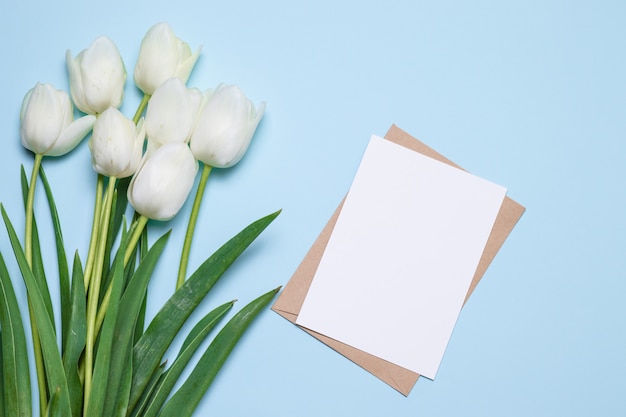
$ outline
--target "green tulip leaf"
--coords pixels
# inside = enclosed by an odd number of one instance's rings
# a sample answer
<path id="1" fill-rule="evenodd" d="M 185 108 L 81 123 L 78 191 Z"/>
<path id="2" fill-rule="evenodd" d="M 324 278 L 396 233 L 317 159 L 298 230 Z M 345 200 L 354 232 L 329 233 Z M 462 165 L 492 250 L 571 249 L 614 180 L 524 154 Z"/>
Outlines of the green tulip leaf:
<path id="1" fill-rule="evenodd" d="M 144 295 L 140 310 L 136 321 L 133 340 L 133 346 L 140 338 L 143 334 L 145 323 L 145 318 L 147 303 L 147 298 L 148 292 L 147 289 Z"/>
<path id="2" fill-rule="evenodd" d="M 88 396 L 87 410 L 86 415 L 93 417 L 98 417 L 102 416 L 105 405 L 105 401 L 109 385 L 117 386 L 118 381 L 109 381 L 111 365 L 111 358 L 113 350 L 114 340 L 114 334 L 120 306 L 120 299 L 123 291 L 124 281 L 124 273 L 123 256 L 118 256 L 113 265 L 112 274 L 110 299 L 108 309 L 99 336 L 98 347 L 94 367 L 92 380 L 95 381 Z M 126 236 L 124 236 L 120 250 L 122 254 L 125 249 L 127 241 Z"/>
<path id="3" fill-rule="evenodd" d="M 5 394 L 4 385 L 4 373 L 0 374 L 0 393 L 2 393 L 2 395 L 0 395 L 0 417 L 5 417 L 4 392 Z M 1 323 L 0 326 L 0 369 L 4 369 L 3 363 L 2 344 L 2 338 Z"/>
<path id="4" fill-rule="evenodd" d="M 144 391 L 135 408 L 129 417 L 145 417 L 145 411 L 149 405 L 152 401 L 156 387 L 160 385 L 161 381 L 165 375 L 165 367 L 168 362 L 163 362 L 157 369 L 151 377 Z"/>
<path id="5" fill-rule="evenodd" d="M 48 315 L 43 297 L 38 284 L 29 266 L 15 230 L 2 205 L 0 207 L 14 253 L 28 292 L 28 297 L 31 303 L 36 327 L 38 329 L 46 372 L 47 384 L 51 393 L 59 389 L 59 409 L 61 414 L 65 416 L 71 415 L 71 410 L 67 382 L 59 349 L 57 345 L 55 331 L 52 323 Z"/>
<path id="6" fill-rule="evenodd" d="M 110 227 L 108 235 L 108 242 L 107 246 L 110 248 L 117 237 L 121 228 L 122 222 L 128 206 L 127 193 L 128 186 L 132 177 L 119 179 L 116 188 L 116 192 L 117 196 L 113 208 L 110 223 Z"/>
<path id="7" fill-rule="evenodd" d="M 50 294 L 43 262 L 37 224 L 36 220 L 33 213 L 32 240 L 32 265 L 31 269 L 38 284 L 44 300 L 49 317 L 56 332 L 54 313 Z"/>
<path id="8" fill-rule="evenodd" d="M 37 224 L 34 212 L 32 215 L 32 235 L 31 239 L 32 245 L 32 264 L 31 269 L 41 291 L 49 316 L 54 328 L 55 322 L 53 308 L 48 286 L 42 257 Z M 21 179 L 23 199 L 25 208 L 29 190 L 23 165 Z"/>
<path id="9" fill-rule="evenodd" d="M 86 298 L 83 278 L 83 267 L 77 252 L 74 258 L 72 277 L 70 316 L 68 325 L 71 330 L 66 335 L 64 345 L 63 362 L 66 374 L 73 417 L 79 417 L 82 415 L 83 396 L 83 388 L 79 373 L 79 361 L 82 353 L 85 347 L 85 343 L 87 330 L 86 313 Z"/>
<path id="10" fill-rule="evenodd" d="M 111 354 L 111 360 L 109 368 L 109 380 L 104 411 L 105 416 L 121 414 L 114 412 L 114 408 L 126 409 L 129 399 L 132 374 L 132 348 L 134 341 L 134 329 L 144 298 L 150 278 L 170 235 L 169 231 L 161 237 L 151 248 L 141 261 L 135 273 L 124 291 L 119 304 L 119 314 L 112 343 L 115 347 Z M 119 247 L 118 258 L 123 259 L 126 248 Z M 111 314 L 107 310 L 107 317 Z"/>
<path id="11" fill-rule="evenodd" d="M 143 335 L 134 346 L 133 377 L 129 406 L 129 411 L 133 410 L 155 370 L 161 362 L 166 351 L 187 319 L 217 281 L 237 258 L 281 212 L 277 211 L 254 222 L 245 228 L 221 247 L 202 264 L 191 276 L 169 299 L 153 319 Z"/>
<path id="12" fill-rule="evenodd" d="M 197 349 L 219 322 L 234 305 L 234 300 L 216 308 L 209 313 L 201 320 L 194 327 L 184 342 L 177 357 L 170 368 L 166 372 L 155 390 L 151 400 L 142 416 L 145 417 L 152 417 L 156 416 L 168 397 L 183 371 Z"/>
<path id="13" fill-rule="evenodd" d="M 159 417 L 190 417 L 242 335 L 254 319 L 270 302 L 278 291 L 280 287 L 266 293 L 254 300 L 239 311 L 222 329 L 208 347 L 187 379 L 180 388 L 165 405 Z"/>
<path id="14" fill-rule="evenodd" d="M 105 416 L 121 416 L 125 415 L 129 399 L 132 380 L 132 340 L 131 340 L 127 349 L 127 353 L 124 357 L 123 372 L 120 376 L 119 383 L 115 388 L 114 392 L 116 400 L 114 401 L 107 401 L 105 405 Z"/>
<path id="15" fill-rule="evenodd" d="M 60 303 L 61 313 L 61 329 L 62 341 L 65 341 L 68 332 L 71 309 L 69 268 L 61 228 L 60 220 L 50 185 L 42 165 L 40 168 L 40 177 L 45 190 L 50 211 L 55 235 L 55 240 L 57 255 L 57 259 L 59 278 Z"/>
<path id="16" fill-rule="evenodd" d="M 0 253 L 0 327 L 2 331 L 2 340 L 0 352 L 2 356 L 2 376 L 0 380 L 3 386 L 0 391 L 2 399 L 1 415 L 20 417 L 30 417 L 32 413 L 30 377 L 25 335 L 19 308 L 10 277 L 3 258 Z"/>
<path id="17" fill-rule="evenodd" d="M 137 322 L 135 326 L 135 333 L 134 337 L 133 346 L 136 344 L 143 334 L 145 327 L 145 316 L 147 303 L 148 291 L 144 295 L 144 299 L 142 304 L 141 309 L 137 318 Z M 139 259 L 143 259 L 146 255 L 148 250 L 148 229 L 144 228 L 141 235 L 138 246 Z"/>
<path id="18" fill-rule="evenodd" d="M 199 321 L 192 329 L 182 344 L 176 359 L 177 361 L 185 356 L 189 352 L 194 352 L 200 344 L 216 326 L 221 318 L 223 318 L 228 311 L 234 306 L 236 300 L 234 300 L 219 306 L 210 312 Z"/>
<path id="19" fill-rule="evenodd" d="M 48 406 L 46 412 L 46 417 L 64 417 L 59 407 L 59 402 L 60 390 L 58 389 L 53 392 L 51 397 L 48 403 Z"/>

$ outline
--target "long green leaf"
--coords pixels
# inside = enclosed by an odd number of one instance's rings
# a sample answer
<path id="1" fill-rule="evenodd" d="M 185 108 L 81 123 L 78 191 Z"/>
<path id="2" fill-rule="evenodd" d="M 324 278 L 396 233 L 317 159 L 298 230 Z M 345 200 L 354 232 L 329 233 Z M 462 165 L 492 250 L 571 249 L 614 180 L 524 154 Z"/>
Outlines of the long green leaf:
<path id="1" fill-rule="evenodd" d="M 123 289 L 124 281 L 124 273 L 123 256 L 119 256 L 114 262 L 110 301 L 106 316 L 100 333 L 96 358 L 94 366 L 93 377 L 94 383 L 89 394 L 86 415 L 92 417 L 99 417 L 103 415 L 108 384 L 116 385 L 117 381 L 109 381 L 111 356 L 113 351 L 114 341 L 114 334 L 120 306 L 120 300 Z"/>
<path id="2" fill-rule="evenodd" d="M 135 408 L 129 417 L 145 417 L 144 413 L 146 409 L 149 405 L 152 400 L 154 392 L 161 382 L 161 381 L 165 375 L 165 367 L 167 363 L 166 361 L 160 365 L 152 376 Z"/>
<path id="3" fill-rule="evenodd" d="M 31 417 L 32 411 L 31 400 L 31 391 L 25 333 L 17 301 L 8 271 L 0 253 L 0 327 L 2 331 L 2 377 L 3 385 L 1 390 L 3 402 L 1 415 L 21 417 Z"/>
<path id="4" fill-rule="evenodd" d="M 159 417 L 190 417 L 242 335 L 257 315 L 268 305 L 280 288 L 278 288 L 262 295 L 247 305 L 230 320 L 218 334 L 209 346 L 188 378 L 179 389 L 166 404 Z"/>
<path id="5" fill-rule="evenodd" d="M 174 293 L 157 314 L 134 347 L 133 376 L 133 383 L 130 396 L 129 411 L 134 408 L 155 370 L 161 362 L 164 354 L 186 320 L 217 281 L 237 258 L 281 212 L 277 211 L 254 222 L 244 229 L 220 248 L 200 266 L 188 280 Z"/>
<path id="6" fill-rule="evenodd" d="M 46 416 L 49 417 L 64 417 L 59 407 L 59 402 L 60 390 L 58 389 L 52 393 L 49 403 L 48 401 L 48 407 L 46 411 Z"/>
<path id="7" fill-rule="evenodd" d="M 192 329 L 182 344 L 176 359 L 177 361 L 185 357 L 190 352 L 195 352 L 198 346 L 215 327 L 218 323 L 235 304 L 236 300 L 234 300 L 217 307 L 202 318 Z"/>
<path id="8" fill-rule="evenodd" d="M 62 414 L 67 416 L 71 415 L 71 409 L 67 384 L 60 352 L 56 342 L 55 330 L 47 312 L 44 300 L 39 287 L 33 274 L 30 269 L 24 253 L 14 228 L 10 221 L 3 206 L 0 205 L 2 214 L 13 250 L 28 292 L 28 296 L 31 303 L 37 328 L 39 333 L 46 372 L 47 381 L 50 394 L 59 389 L 59 409 Z"/>
<path id="9" fill-rule="evenodd" d="M 143 334 L 145 327 L 145 318 L 147 303 L 148 295 L 148 291 L 146 291 L 140 312 L 137 321 L 135 328 L 135 332 L 133 345 L 138 341 Z M 143 259 L 147 253 L 148 247 L 148 229 L 144 228 L 142 232 L 138 247 L 139 259 Z"/>
<path id="10" fill-rule="evenodd" d="M 109 231 L 108 238 L 112 242 L 108 245 L 112 245 L 112 243 L 117 237 L 121 228 L 122 222 L 124 218 L 124 215 L 128 206 L 127 191 L 131 178 L 130 176 L 119 180 L 116 187 L 117 195 L 112 213 L 110 224 L 111 227 Z"/>
<path id="11" fill-rule="evenodd" d="M 125 266 L 124 275 L 125 287 L 127 283 L 129 283 L 135 272 L 137 264 L 137 260 L 135 256 L 131 256 Z M 103 276 L 107 278 L 102 280 L 100 293 L 99 298 L 99 305 L 102 303 L 111 284 L 112 274 L 108 273 Z M 133 232 L 133 227 L 136 225 L 132 225 L 126 233 L 131 236 Z M 116 256 L 120 255 L 119 254 L 119 246 L 116 252 Z M 107 267 L 107 271 L 110 269 Z"/>
<path id="12" fill-rule="evenodd" d="M 161 237 L 151 248 L 141 261 L 134 275 L 125 290 L 120 301 L 119 312 L 113 340 L 115 349 L 111 354 L 111 362 L 109 368 L 109 382 L 107 387 L 104 416 L 119 415 L 113 411 L 124 403 L 124 411 L 128 403 L 132 376 L 132 348 L 134 341 L 134 329 L 144 298 L 150 278 L 170 235 L 169 231 Z M 126 248 L 119 247 L 118 258 L 123 259 Z M 128 387 L 128 393 L 121 388 Z"/>
<path id="13" fill-rule="evenodd" d="M 66 339 L 68 330 L 71 311 L 69 268 L 62 233 L 60 221 L 58 213 L 50 185 L 42 165 L 40 166 L 40 175 L 45 191 L 47 198 L 52 220 L 55 236 L 55 240 L 57 255 L 57 261 L 59 277 L 60 302 L 61 310 L 61 334 L 63 343 Z"/>
<path id="14" fill-rule="evenodd" d="M 114 242 L 117 238 L 128 206 L 127 191 L 131 178 L 132 177 L 126 177 L 128 178 L 119 179 L 116 186 L 116 194 L 111 214 L 110 225 L 107 240 L 108 238 L 107 248 L 110 250 Z"/>
<path id="15" fill-rule="evenodd" d="M 189 361 L 198 348 L 219 322 L 234 305 L 234 300 L 220 306 L 214 309 L 195 325 L 184 342 L 176 359 L 161 379 L 142 417 L 154 417 L 162 407 Z"/>
<path id="16" fill-rule="evenodd" d="M 83 395 L 83 388 L 79 373 L 79 361 L 85 346 L 87 328 L 86 315 L 86 299 L 83 276 L 83 268 L 78 253 L 76 251 L 73 266 L 71 297 L 70 316 L 68 325 L 71 330 L 67 333 L 64 343 L 63 362 L 66 374 L 73 417 L 78 417 L 82 415 Z"/>
<path id="17" fill-rule="evenodd" d="M 44 267 L 39 238 L 38 229 L 35 213 L 33 213 L 32 222 L 32 265 L 31 269 L 38 284 L 44 300 L 49 317 L 56 331 L 54 315 L 52 303 L 47 281 Z M 23 198 L 25 209 L 29 190 L 24 168 L 22 165 L 21 180 Z"/>
<path id="18" fill-rule="evenodd" d="M 141 308 L 139 312 L 135 326 L 134 336 L 133 341 L 133 345 L 139 340 L 143 333 L 145 326 L 145 317 L 147 305 L 148 292 L 146 290 L 142 303 Z"/>
<path id="19" fill-rule="evenodd" d="M 105 416 L 124 416 L 127 408 L 129 399 L 132 382 L 132 344 L 128 343 L 130 345 L 124 358 L 124 372 L 119 376 L 121 376 L 119 384 L 116 388 L 116 401 L 108 402 L 105 404 L 108 406 L 105 410 Z"/>
<path id="20" fill-rule="evenodd" d="M 32 240 L 32 270 L 38 284 L 44 300 L 49 317 L 56 332 L 54 312 L 43 262 L 37 224 L 34 214 L 33 215 Z"/>
<path id="21" fill-rule="evenodd" d="M 4 386 L 4 375 L 3 373 L 0 377 L 0 417 L 5 417 L 5 410 L 4 397 L 5 393 Z M 0 327 L 0 369 L 4 369 L 3 363 L 2 342 L 2 337 L 1 324 Z"/>

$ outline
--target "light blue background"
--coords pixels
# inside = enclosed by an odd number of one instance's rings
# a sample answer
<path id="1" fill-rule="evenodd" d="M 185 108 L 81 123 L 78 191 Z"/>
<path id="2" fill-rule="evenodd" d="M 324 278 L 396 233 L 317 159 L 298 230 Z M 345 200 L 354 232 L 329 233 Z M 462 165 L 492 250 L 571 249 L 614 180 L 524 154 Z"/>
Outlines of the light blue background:
<path id="1" fill-rule="evenodd" d="M 193 267 L 247 223 L 281 207 L 284 212 L 227 274 L 201 309 L 205 312 L 215 304 L 237 297 L 241 306 L 263 292 L 286 283 L 348 188 L 370 134 L 383 135 L 393 122 L 474 173 L 507 187 L 510 196 L 528 208 L 462 313 L 435 381 L 420 379 L 407 399 L 269 310 L 263 313 L 246 334 L 201 404 L 197 415 L 244 416 L 551 416 L 626 416 L 626 163 L 626 3 L 622 1 L 347 1 L 176 1 L 38 2 L 21 0 L 0 4 L 0 53 L 3 63 L 0 102 L 1 169 L 0 198 L 18 227 L 22 227 L 18 166 L 32 167 L 30 155 L 19 145 L 18 116 L 22 96 L 39 80 L 67 89 L 64 55 L 67 48 L 76 54 L 101 34 L 116 41 L 130 74 L 123 111 L 131 117 L 140 97 L 132 83 L 132 72 L 142 36 L 151 25 L 165 19 L 193 49 L 203 44 L 202 55 L 188 84 L 205 90 L 222 82 L 239 84 L 254 102 L 268 101 L 267 112 L 246 156 L 236 168 L 211 174 L 191 259 Z M 68 157 L 44 162 L 59 204 L 68 250 L 86 251 L 95 179 L 86 143 Z M 168 251 L 151 286 L 151 316 L 171 292 L 187 215 L 191 206 L 187 203 L 178 219 L 155 227 L 152 236 L 173 227 Z M 43 241 L 51 241 L 43 203 L 39 214 Z M 12 258 L 5 231 L 0 234 L 0 249 L 7 259 Z"/>

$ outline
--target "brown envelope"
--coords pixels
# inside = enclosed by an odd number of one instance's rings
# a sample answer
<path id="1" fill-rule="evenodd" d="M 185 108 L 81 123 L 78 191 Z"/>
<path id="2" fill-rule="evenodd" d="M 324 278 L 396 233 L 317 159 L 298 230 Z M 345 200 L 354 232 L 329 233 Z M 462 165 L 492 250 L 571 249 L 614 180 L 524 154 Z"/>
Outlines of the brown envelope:
<path id="1" fill-rule="evenodd" d="M 272 307 L 273 310 L 291 322 L 295 323 L 324 251 L 341 210 L 343 201 L 337 209 Z M 419 378 L 418 374 L 323 335 L 301 327 L 304 330 L 330 347 L 385 382 L 404 395 L 408 394 Z M 505 240 L 525 210 L 522 206 L 508 197 L 505 197 L 469 289 L 466 299 L 467 300 Z M 428 156 L 456 167 L 458 166 L 397 127 L 393 124 L 385 136 L 386 139 Z"/>

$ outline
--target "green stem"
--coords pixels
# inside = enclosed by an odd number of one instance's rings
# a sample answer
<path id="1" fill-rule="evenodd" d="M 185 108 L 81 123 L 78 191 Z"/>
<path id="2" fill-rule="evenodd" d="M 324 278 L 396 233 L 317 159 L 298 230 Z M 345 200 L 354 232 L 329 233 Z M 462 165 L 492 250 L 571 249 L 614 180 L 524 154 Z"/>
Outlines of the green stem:
<path id="1" fill-rule="evenodd" d="M 124 258 L 124 268 L 130 259 L 146 225 L 148 220 L 149 219 L 141 214 L 137 219 L 132 229 L 133 231 L 128 244 Z M 98 334 L 106 314 L 110 300 L 111 289 L 111 285 L 109 285 L 98 310 L 95 322 L 95 333 Z"/>
<path id="2" fill-rule="evenodd" d="M 133 118 L 133 122 L 136 124 L 138 123 L 145 109 L 146 108 L 151 96 L 146 94 L 145 93 Z"/>
<path id="3" fill-rule="evenodd" d="M 37 179 L 43 155 L 37 153 L 35 156 L 33 168 L 28 192 L 26 209 L 25 230 L 25 253 L 26 259 L 30 267 L 32 268 L 32 236 L 33 224 L 34 198 Z"/>
<path id="4" fill-rule="evenodd" d="M 88 290 L 96 252 L 96 248 L 99 231 L 100 230 L 98 226 L 100 222 L 100 217 L 102 209 L 102 198 L 104 177 L 99 173 L 97 179 L 96 190 L 91 235 L 87 260 L 85 265 L 84 282 L 85 289 Z"/>
<path id="5" fill-rule="evenodd" d="M 204 164 L 199 184 L 196 193 L 192 209 L 189 220 L 181 255 L 179 269 L 176 286 L 178 290 L 185 282 L 190 250 L 197 221 L 199 211 L 203 197 L 209 175 L 211 171 L 212 167 L 208 165 Z"/>
<path id="6" fill-rule="evenodd" d="M 97 249 L 87 300 L 87 329 L 85 353 L 84 405 L 84 409 L 87 410 L 92 386 L 95 341 L 97 337 L 96 326 L 95 326 L 102 275 L 105 250 L 107 241 L 107 234 L 109 225 L 113 195 L 115 191 L 116 177 L 110 177 L 104 199 L 100 219 L 98 238 L 96 244 Z"/>
<path id="7" fill-rule="evenodd" d="M 40 414 L 44 417 L 48 401 L 45 368 L 39 335 L 31 304 L 29 299 L 28 305 L 31 324 L 31 333 L 33 341 L 33 348 L 38 385 L 40 408 Z M 32 270 L 32 239 L 34 211 L 34 197 L 37 180 L 43 156 L 40 154 L 36 154 L 34 160 L 33 168 L 31 176 L 27 199 L 25 218 L 25 240 L 24 244 L 26 260 Z"/>
<path id="8" fill-rule="evenodd" d="M 124 258 L 124 266 L 126 266 L 132 255 L 146 225 L 148 220 L 147 216 L 141 215 L 137 218 L 133 232 L 130 238 L 128 246 L 127 246 Z"/>

